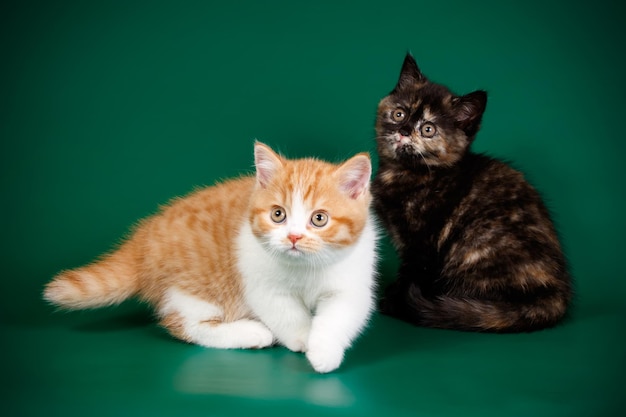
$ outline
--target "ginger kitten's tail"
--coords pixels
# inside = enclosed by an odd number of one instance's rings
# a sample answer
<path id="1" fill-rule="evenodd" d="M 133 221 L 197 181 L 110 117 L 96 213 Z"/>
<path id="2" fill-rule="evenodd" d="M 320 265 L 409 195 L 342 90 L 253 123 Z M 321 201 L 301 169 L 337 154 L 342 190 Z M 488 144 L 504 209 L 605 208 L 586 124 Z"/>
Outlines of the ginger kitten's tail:
<path id="1" fill-rule="evenodd" d="M 81 268 L 61 272 L 51 282 L 46 285 L 43 295 L 44 299 L 58 306 L 70 309 L 81 309 L 101 307 L 109 305 L 118 304 L 137 293 L 139 289 L 139 280 L 137 270 L 137 263 L 131 246 L 126 244 L 116 251 L 97 262 Z"/>

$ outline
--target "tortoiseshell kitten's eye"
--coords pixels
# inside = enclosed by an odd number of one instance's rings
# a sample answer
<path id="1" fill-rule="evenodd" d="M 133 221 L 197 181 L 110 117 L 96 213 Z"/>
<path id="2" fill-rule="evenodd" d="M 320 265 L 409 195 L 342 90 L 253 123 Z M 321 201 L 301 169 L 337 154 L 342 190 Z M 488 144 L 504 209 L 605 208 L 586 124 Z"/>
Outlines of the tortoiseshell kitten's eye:
<path id="1" fill-rule="evenodd" d="M 427 138 L 431 138 L 435 136 L 437 132 L 437 128 L 436 127 L 433 123 L 429 122 L 426 122 L 421 125 L 420 129 L 420 133 L 422 137 Z"/>
<path id="2" fill-rule="evenodd" d="M 391 117 L 394 122 L 399 122 L 403 121 L 406 117 L 406 113 L 403 109 L 399 108 L 394 110 L 393 111 Z"/>

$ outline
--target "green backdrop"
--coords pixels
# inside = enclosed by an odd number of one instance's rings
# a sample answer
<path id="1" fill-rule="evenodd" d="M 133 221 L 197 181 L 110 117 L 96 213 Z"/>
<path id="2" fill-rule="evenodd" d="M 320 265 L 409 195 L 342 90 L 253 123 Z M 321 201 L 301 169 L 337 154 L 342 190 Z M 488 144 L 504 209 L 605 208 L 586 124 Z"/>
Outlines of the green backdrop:
<path id="1" fill-rule="evenodd" d="M 0 7 L 0 163 L 2 235 L 0 413 L 7 416 L 124 416 L 317 415 L 376 416 L 624 416 L 626 332 L 624 254 L 626 200 L 623 121 L 626 110 L 624 74 L 625 8 L 620 1 L 423 1 L 307 2 L 119 1 L 4 1 Z M 252 142 L 258 138 L 292 157 L 313 155 L 335 161 L 365 150 L 374 151 L 373 126 L 377 102 L 394 87 L 405 52 L 412 51 L 426 75 L 462 94 L 480 88 L 489 91 L 489 104 L 475 148 L 514 162 L 545 195 L 557 221 L 576 282 L 576 302 L 569 319 L 556 329 L 529 334 L 487 335 L 417 328 L 377 314 L 338 372 L 328 375 L 314 375 L 304 357 L 281 348 L 258 351 L 217 351 L 179 343 L 158 329 L 146 307 L 129 301 L 118 308 L 76 313 L 57 313 L 40 299 L 42 287 L 57 271 L 82 265 L 113 246 L 133 223 L 173 197 L 252 169 Z M 396 263 L 393 252 L 384 245 L 380 285 L 392 278 Z"/>

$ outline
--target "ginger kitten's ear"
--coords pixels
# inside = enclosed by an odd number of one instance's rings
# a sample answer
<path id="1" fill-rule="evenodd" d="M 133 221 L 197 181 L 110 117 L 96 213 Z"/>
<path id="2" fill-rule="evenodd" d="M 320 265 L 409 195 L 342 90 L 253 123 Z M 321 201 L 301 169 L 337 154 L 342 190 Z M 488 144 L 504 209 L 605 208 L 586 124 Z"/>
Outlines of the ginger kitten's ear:
<path id="1" fill-rule="evenodd" d="M 283 165 L 282 158 L 277 154 L 268 146 L 260 142 L 256 142 L 255 145 L 254 150 L 256 173 L 257 183 L 263 188 L 265 189 L 278 169 L 282 168 Z"/>
<path id="2" fill-rule="evenodd" d="M 359 198 L 368 191 L 370 178 L 372 171 L 371 161 L 369 155 L 366 153 L 360 153 L 348 160 L 341 165 L 336 172 L 339 182 L 341 191 L 347 194 L 350 198 L 355 199 Z"/>

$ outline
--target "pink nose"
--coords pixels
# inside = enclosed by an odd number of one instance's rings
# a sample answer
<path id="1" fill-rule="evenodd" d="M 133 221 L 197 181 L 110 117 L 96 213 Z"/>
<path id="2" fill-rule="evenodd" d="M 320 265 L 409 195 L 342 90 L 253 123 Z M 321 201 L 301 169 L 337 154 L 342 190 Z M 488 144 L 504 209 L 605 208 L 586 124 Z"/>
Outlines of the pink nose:
<path id="1" fill-rule="evenodd" d="M 295 245 L 297 241 L 301 239 L 302 237 L 302 235 L 298 234 L 289 234 L 288 237 L 289 240 Z"/>

